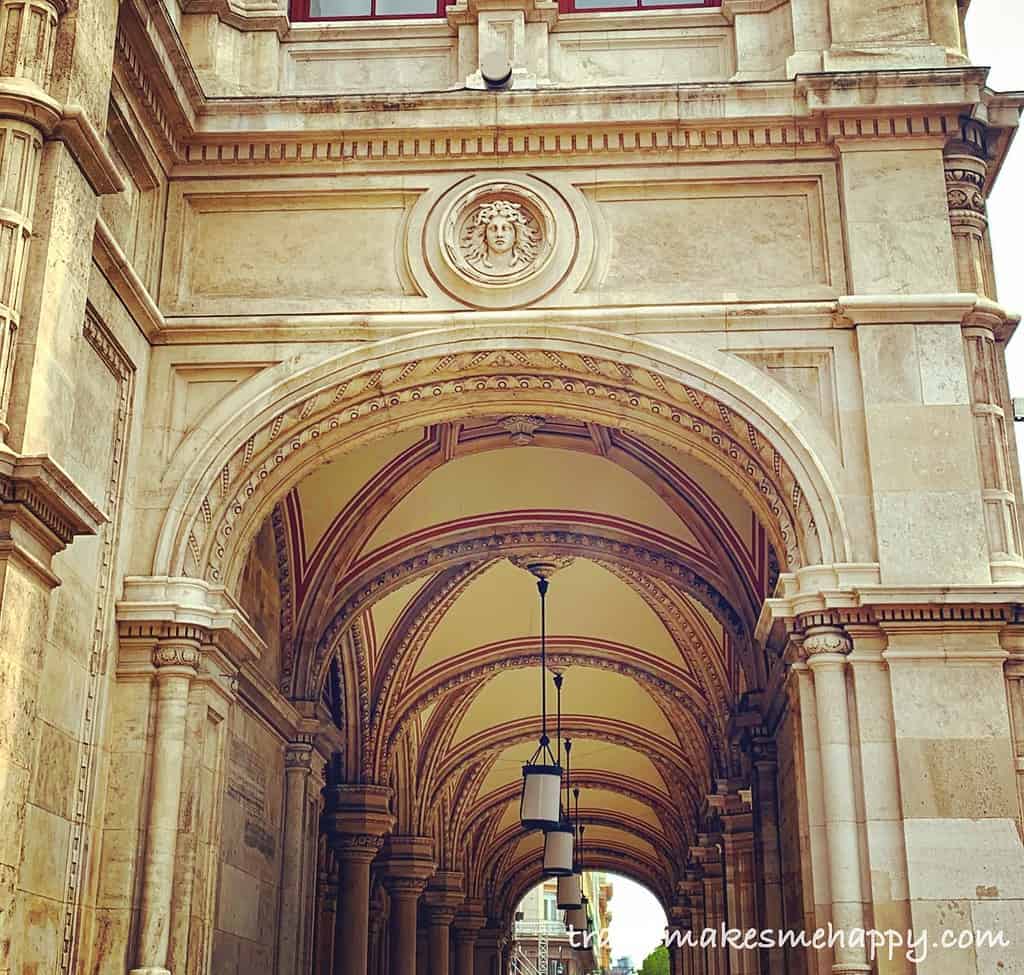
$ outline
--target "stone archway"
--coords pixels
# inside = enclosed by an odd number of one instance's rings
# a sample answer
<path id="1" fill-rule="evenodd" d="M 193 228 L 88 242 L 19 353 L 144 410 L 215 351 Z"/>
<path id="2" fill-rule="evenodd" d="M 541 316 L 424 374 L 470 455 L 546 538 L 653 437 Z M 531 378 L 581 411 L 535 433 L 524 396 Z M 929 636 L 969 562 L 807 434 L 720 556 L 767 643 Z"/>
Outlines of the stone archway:
<path id="1" fill-rule="evenodd" d="M 694 453 L 731 480 L 768 527 L 787 569 L 848 561 L 849 546 L 842 509 L 824 463 L 811 452 L 800 430 L 802 409 L 786 394 L 749 365 L 718 352 L 693 358 L 647 343 L 582 329 L 521 329 L 514 336 L 489 336 L 471 328 L 363 347 L 299 370 L 284 365 L 268 370 L 224 401 L 182 446 L 163 483 L 174 490 L 155 549 L 154 575 L 193 576 L 233 589 L 247 544 L 280 495 L 317 465 L 376 437 L 450 416 L 532 410 L 614 424 Z"/>

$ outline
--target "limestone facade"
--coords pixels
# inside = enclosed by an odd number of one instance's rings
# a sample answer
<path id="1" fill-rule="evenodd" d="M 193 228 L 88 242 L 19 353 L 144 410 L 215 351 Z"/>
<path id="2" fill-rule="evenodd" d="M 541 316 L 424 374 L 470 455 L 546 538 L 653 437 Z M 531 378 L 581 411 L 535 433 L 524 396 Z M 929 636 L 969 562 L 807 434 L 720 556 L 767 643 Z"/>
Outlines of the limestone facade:
<path id="1" fill-rule="evenodd" d="M 1019 319 L 997 302 L 985 203 L 1016 129 L 1024 98 L 991 90 L 962 39 L 968 0 L 741 0 L 657 9 L 582 11 L 548 0 L 455 0 L 436 18 L 298 21 L 276 0 L 2 0 L 0 37 L 0 974 L 505 975 L 517 903 L 540 879 L 540 838 L 518 829 L 518 777 L 539 729 L 537 611 L 531 580 L 507 556 L 553 559 L 550 662 L 567 677 L 563 734 L 572 738 L 591 868 L 632 876 L 660 898 L 674 931 L 714 927 L 1004 932 L 1011 943 L 873 958 L 865 946 L 674 949 L 673 975 L 988 973 L 1024 967 L 1024 570 L 1020 483 L 1003 352 Z M 507 86 L 487 87 L 492 64 L 508 66 Z"/>

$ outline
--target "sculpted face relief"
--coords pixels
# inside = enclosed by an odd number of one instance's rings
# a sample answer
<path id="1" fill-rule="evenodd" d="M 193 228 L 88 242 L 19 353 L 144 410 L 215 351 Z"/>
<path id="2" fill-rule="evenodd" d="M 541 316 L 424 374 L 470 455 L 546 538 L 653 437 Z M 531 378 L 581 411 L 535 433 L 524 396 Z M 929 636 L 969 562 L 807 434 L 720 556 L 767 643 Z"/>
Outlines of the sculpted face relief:
<path id="1" fill-rule="evenodd" d="M 469 267 L 484 277 L 505 275 L 529 269 L 536 261 L 542 232 L 535 217 L 523 203 L 507 199 L 498 199 L 484 203 L 469 211 L 464 218 L 458 245 L 460 255 Z"/>

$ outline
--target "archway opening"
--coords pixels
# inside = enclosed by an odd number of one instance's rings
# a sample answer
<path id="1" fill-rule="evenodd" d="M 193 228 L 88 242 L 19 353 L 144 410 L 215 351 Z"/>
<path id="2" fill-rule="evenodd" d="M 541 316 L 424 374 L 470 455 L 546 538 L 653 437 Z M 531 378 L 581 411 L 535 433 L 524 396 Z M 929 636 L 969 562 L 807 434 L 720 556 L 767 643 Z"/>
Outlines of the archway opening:
<path id="1" fill-rule="evenodd" d="M 702 924 L 726 912 L 718 900 L 724 816 L 751 814 L 751 767 L 744 720 L 774 665 L 753 639 L 753 624 L 781 569 L 775 530 L 719 467 L 694 454 L 623 430 L 564 415 L 481 414 L 441 421 L 374 440 L 316 469 L 288 490 L 258 533 L 240 577 L 242 601 L 270 648 L 259 666 L 282 690 L 333 725 L 336 750 L 325 772 L 327 812 L 340 790 L 381 789 L 388 793 L 386 839 L 371 872 L 371 920 L 381 938 L 398 911 L 395 872 L 414 861 L 423 893 L 417 923 L 423 938 L 443 922 L 458 927 L 460 910 L 507 950 L 525 892 L 540 882 L 544 834 L 524 831 L 518 814 L 522 772 L 541 726 L 539 608 L 535 579 L 522 566 L 525 556 L 542 556 L 558 564 L 548 592 L 548 664 L 564 681 L 559 731 L 573 743 L 572 784 L 580 789 L 579 823 L 586 831 L 587 866 L 594 876 L 627 875 L 657 898 L 659 916 L 683 902 L 694 872 L 708 881 L 694 896 Z M 317 875 L 341 878 L 349 846 L 330 831 L 343 826 L 325 826 Z M 608 969 L 615 961 L 611 945 L 593 964 Z M 495 954 L 481 969 L 495 975 Z M 318 924 L 331 924 L 322 906 Z"/>
<path id="2" fill-rule="evenodd" d="M 518 903 L 513 930 L 513 953 L 522 969 L 548 975 L 586 975 L 595 971 L 607 975 L 611 972 L 631 973 L 642 970 L 645 961 L 664 944 L 668 920 L 661 902 L 647 887 L 621 874 L 599 871 L 586 871 L 583 880 L 590 924 L 586 932 L 576 932 L 565 911 L 558 910 L 556 881 L 546 880 L 535 885 Z"/>

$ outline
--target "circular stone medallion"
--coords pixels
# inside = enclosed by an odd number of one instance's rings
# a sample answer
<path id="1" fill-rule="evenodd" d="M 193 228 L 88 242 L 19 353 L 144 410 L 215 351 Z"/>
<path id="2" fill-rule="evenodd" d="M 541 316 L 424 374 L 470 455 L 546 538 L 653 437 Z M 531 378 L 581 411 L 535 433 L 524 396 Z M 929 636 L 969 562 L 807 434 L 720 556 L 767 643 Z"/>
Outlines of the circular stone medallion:
<path id="1" fill-rule="evenodd" d="M 511 285 L 525 280 L 541 271 L 552 255 L 556 229 L 549 207 L 537 195 L 516 184 L 484 184 L 460 196 L 448 208 L 443 225 L 443 244 L 445 257 L 456 272 L 467 279 L 488 285 Z"/>
<path id="2" fill-rule="evenodd" d="M 550 292 L 565 276 L 575 256 L 578 233 L 572 210 L 555 188 L 526 175 L 497 180 L 484 176 L 471 177 L 446 192 L 434 207 L 424 226 L 424 251 L 431 274 L 447 292 L 470 305 L 483 308 L 510 308 L 532 303 Z"/>

